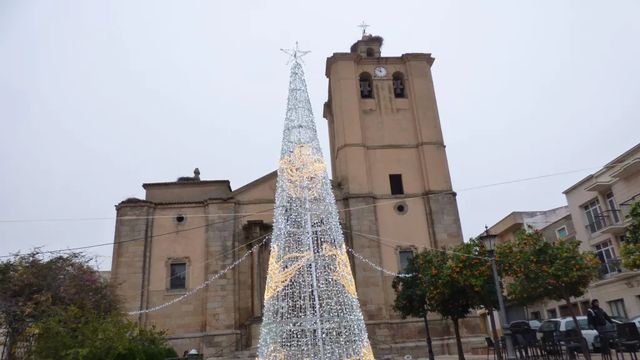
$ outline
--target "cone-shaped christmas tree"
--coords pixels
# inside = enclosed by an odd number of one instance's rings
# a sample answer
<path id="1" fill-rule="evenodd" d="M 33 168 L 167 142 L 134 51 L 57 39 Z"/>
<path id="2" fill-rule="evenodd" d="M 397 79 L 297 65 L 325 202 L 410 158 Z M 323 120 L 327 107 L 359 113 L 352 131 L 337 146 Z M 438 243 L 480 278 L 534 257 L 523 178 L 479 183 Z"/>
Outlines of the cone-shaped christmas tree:
<path id="1" fill-rule="evenodd" d="M 289 91 L 276 193 L 276 204 L 267 282 L 264 297 L 264 312 L 259 344 L 259 359 L 264 360 L 313 360 L 374 359 L 359 304 L 339 221 L 337 209 L 320 148 L 303 71 L 298 57 L 306 53 L 298 51 L 297 47 L 289 53 L 292 57 Z"/>

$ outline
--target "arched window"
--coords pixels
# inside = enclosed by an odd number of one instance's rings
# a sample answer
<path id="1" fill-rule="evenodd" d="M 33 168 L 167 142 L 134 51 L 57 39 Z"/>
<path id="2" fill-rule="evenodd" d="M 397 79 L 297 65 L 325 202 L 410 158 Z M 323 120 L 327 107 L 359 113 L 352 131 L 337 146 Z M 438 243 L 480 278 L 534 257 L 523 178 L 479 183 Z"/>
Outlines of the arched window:
<path id="1" fill-rule="evenodd" d="M 360 92 L 361 98 L 373 98 L 372 78 L 370 74 L 366 72 L 364 72 L 360 74 L 359 78 L 359 82 Z"/>
<path id="2" fill-rule="evenodd" d="M 400 72 L 395 72 L 392 77 L 394 93 L 394 97 L 397 98 L 404 98 L 405 96 L 405 92 L 404 75 Z"/>
<path id="3" fill-rule="evenodd" d="M 375 57 L 375 50 L 372 48 L 370 47 L 366 49 L 366 57 Z"/>

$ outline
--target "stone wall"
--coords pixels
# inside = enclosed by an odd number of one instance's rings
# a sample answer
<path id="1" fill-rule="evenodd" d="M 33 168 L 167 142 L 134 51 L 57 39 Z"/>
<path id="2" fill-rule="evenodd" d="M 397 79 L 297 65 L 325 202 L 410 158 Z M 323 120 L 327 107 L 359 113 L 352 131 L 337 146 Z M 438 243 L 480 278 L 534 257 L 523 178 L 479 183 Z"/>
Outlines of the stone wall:
<path id="1" fill-rule="evenodd" d="M 117 214 L 112 263 L 111 281 L 116 287 L 116 291 L 123 300 L 123 308 L 127 310 L 137 310 L 144 306 L 146 299 L 146 294 L 145 290 L 148 279 L 146 272 L 148 267 L 148 254 L 152 221 L 150 217 L 155 212 L 152 203 L 140 202 L 133 204 L 120 204 L 117 208 Z"/>
<path id="2" fill-rule="evenodd" d="M 443 192 L 441 193 L 434 193 L 428 194 L 424 199 L 431 218 L 432 230 L 435 236 L 436 241 L 435 248 L 454 246 L 462 243 L 462 232 L 456 198 L 456 194 L 452 192 Z"/>

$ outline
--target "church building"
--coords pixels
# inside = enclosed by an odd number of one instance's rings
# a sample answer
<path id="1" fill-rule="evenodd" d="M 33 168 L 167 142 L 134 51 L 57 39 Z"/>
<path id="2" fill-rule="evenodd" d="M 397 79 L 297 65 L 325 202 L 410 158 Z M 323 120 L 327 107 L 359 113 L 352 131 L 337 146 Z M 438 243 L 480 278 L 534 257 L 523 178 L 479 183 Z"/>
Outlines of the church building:
<path id="1" fill-rule="evenodd" d="M 127 311 L 151 309 L 190 293 L 186 298 L 171 305 L 134 316 L 143 325 L 166 329 L 171 342 L 179 353 L 194 348 L 209 357 L 255 358 L 255 349 L 259 337 L 269 253 L 268 236 L 272 228 L 276 178 L 275 171 L 233 190 L 228 180 L 202 180 L 197 168 L 193 177 L 180 177 L 177 181 L 143 184 L 145 199 L 130 198 L 118 203 L 111 277 Z M 383 38 L 364 34 L 347 52 L 335 53 L 327 59 L 328 97 L 323 111 L 329 130 L 332 182 L 347 246 L 360 256 L 385 269 L 399 273 L 414 252 L 427 248 L 442 248 L 463 243 L 455 192 L 452 188 L 431 73 L 434 57 L 424 53 L 407 53 L 400 56 L 381 56 Z M 393 278 L 351 254 L 351 265 L 362 310 L 376 358 L 382 359 L 389 355 L 426 356 L 424 319 L 402 319 L 393 309 L 395 295 L 391 285 Z M 429 320 L 436 354 L 455 353 L 452 325 L 435 313 Z M 484 336 L 478 320 L 461 321 L 467 349 Z M 204 281 L 228 268 L 225 273 L 191 295 Z M 250 249 L 255 249 L 236 266 L 232 266 Z"/>

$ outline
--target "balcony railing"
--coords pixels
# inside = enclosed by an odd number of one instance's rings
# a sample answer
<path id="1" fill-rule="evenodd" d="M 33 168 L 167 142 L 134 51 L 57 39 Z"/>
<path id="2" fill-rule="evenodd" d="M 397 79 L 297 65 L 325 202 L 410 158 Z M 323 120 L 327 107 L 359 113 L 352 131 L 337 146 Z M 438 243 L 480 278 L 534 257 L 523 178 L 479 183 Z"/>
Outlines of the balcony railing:
<path id="1" fill-rule="evenodd" d="M 622 262 L 620 258 L 613 258 L 611 259 L 607 259 L 606 262 L 602 263 L 599 270 L 599 275 L 601 279 L 605 279 L 614 276 L 619 273 L 627 271 L 622 265 Z"/>
<path id="2" fill-rule="evenodd" d="M 590 234 L 600 233 L 617 234 L 624 234 L 626 231 L 625 219 L 625 215 L 621 210 L 615 209 L 617 210 L 606 210 L 601 212 L 595 219 L 595 220 L 587 224 L 585 227 Z"/>

